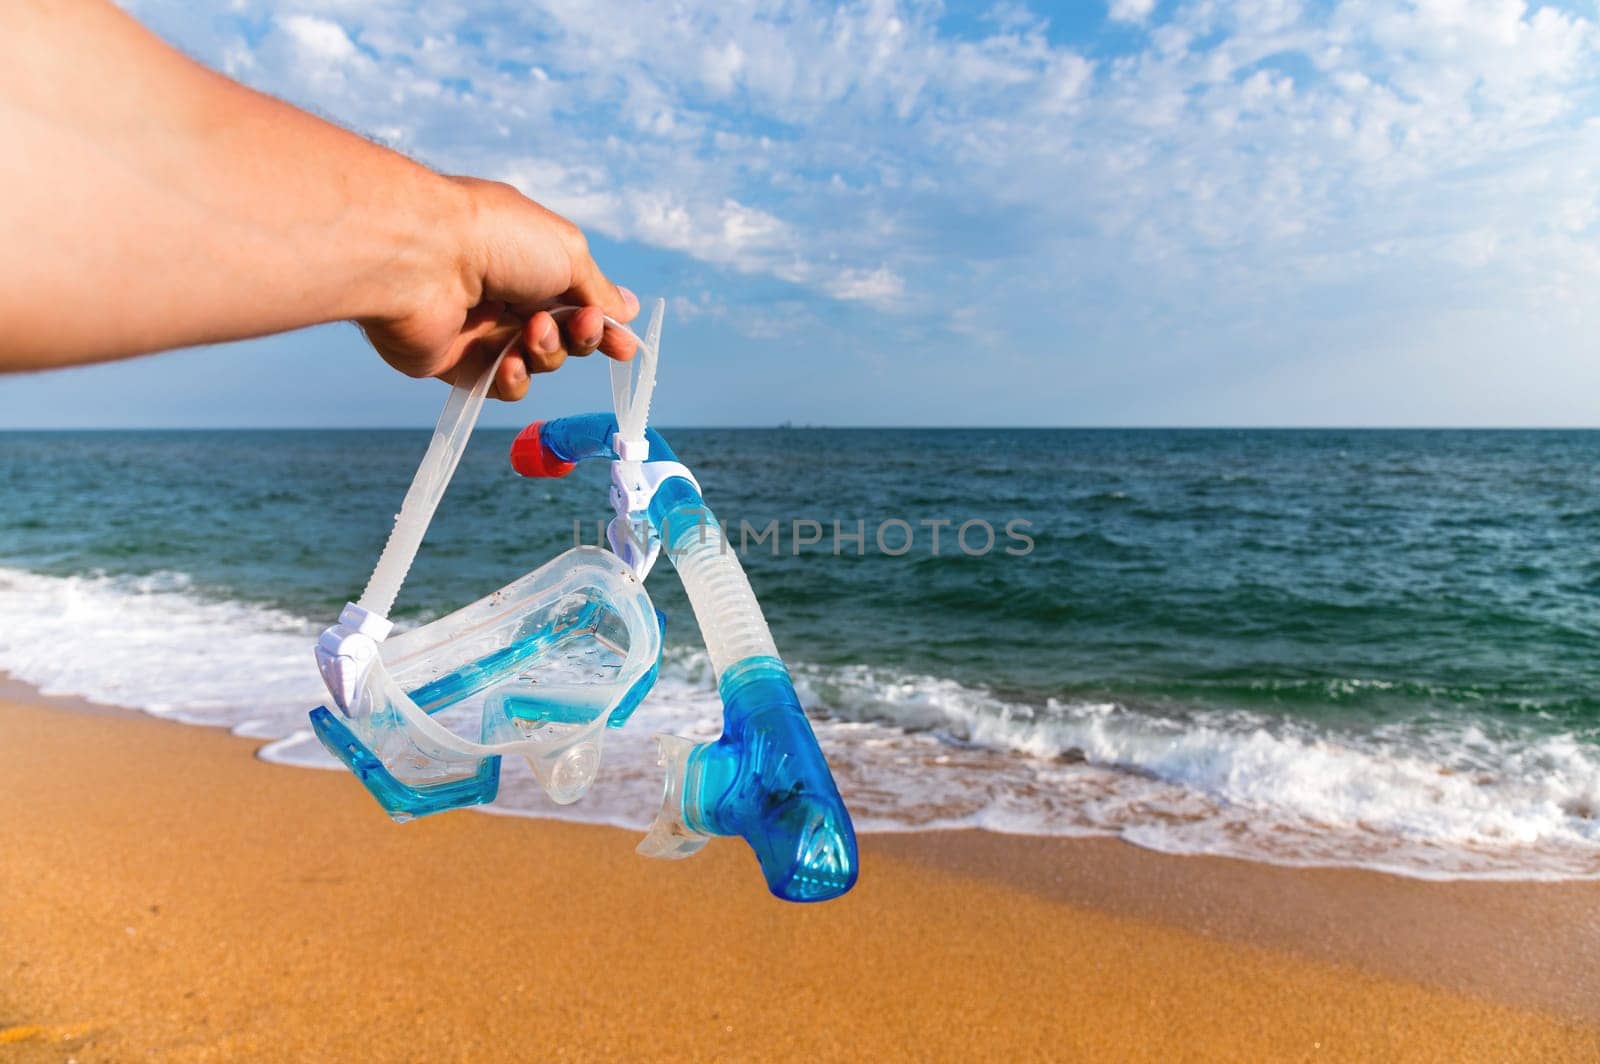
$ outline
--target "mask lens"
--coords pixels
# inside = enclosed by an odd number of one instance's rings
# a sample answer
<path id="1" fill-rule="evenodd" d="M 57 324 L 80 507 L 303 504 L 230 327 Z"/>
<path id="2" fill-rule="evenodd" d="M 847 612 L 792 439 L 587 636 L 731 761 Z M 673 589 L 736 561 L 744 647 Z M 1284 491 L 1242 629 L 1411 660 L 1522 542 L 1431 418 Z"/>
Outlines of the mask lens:
<path id="1" fill-rule="evenodd" d="M 574 801 L 586 791 L 599 767 L 601 742 L 608 722 L 620 723 L 648 688 L 660 660 L 660 622 L 641 585 L 610 553 L 580 547 L 481 601 L 428 625 L 390 640 L 383 650 L 389 685 L 370 690 L 371 750 L 396 778 L 457 779 L 474 771 L 482 758 L 510 754 L 525 757 L 544 788 L 557 803 Z"/>

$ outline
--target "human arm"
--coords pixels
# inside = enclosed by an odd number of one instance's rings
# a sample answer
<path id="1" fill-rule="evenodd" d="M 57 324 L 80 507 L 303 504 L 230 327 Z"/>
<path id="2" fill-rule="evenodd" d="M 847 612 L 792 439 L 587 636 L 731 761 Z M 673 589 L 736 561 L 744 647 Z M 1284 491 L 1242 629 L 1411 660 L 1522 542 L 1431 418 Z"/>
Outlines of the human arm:
<path id="1" fill-rule="evenodd" d="M 397 153 L 190 61 L 104 0 L 10 0 L 0 10 L 0 266 L 0 369 L 44 368 L 268 334 L 323 322 L 355 320 L 387 361 L 408 375 L 449 377 L 467 351 L 503 344 L 520 328 L 523 357 L 505 360 L 495 393 L 516 399 L 527 389 L 527 372 L 556 368 L 567 353 L 630 356 L 632 342 L 618 330 L 601 331 L 603 313 L 626 322 L 637 312 L 637 302 L 602 275 L 577 228 L 504 184 L 444 177 Z M 554 301 L 585 307 L 558 325 L 537 309 Z"/>

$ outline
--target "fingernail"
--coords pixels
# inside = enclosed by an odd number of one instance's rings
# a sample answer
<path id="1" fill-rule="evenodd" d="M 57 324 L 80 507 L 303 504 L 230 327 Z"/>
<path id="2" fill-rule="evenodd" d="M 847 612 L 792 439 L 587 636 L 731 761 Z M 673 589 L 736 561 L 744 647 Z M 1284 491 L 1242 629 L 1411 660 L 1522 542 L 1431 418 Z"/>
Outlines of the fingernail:
<path id="1" fill-rule="evenodd" d="M 630 314 L 636 314 L 640 306 L 638 299 L 634 293 L 627 287 L 618 286 L 618 291 L 622 298 Z"/>
<path id="2" fill-rule="evenodd" d="M 552 324 L 548 324 L 544 333 L 537 341 L 535 345 L 535 352 L 542 355 L 552 355 L 559 349 L 559 330 Z"/>

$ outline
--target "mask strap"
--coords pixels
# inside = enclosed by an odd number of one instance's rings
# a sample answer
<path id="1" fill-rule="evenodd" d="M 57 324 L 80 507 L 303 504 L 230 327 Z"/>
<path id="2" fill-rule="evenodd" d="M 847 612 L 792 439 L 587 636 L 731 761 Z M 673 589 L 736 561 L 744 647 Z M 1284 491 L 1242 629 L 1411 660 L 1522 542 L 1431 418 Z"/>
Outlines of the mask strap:
<path id="1" fill-rule="evenodd" d="M 459 375 L 446 401 L 424 457 L 403 502 L 381 556 L 357 605 L 368 613 L 386 618 L 416 557 L 425 533 L 460 461 L 500 362 L 519 343 L 521 329 L 476 378 Z M 639 338 L 619 322 L 606 317 L 606 327 L 618 330 L 637 340 L 641 356 L 649 351 L 649 381 L 654 384 L 654 345 Z M 562 317 L 582 308 L 565 305 L 548 308 L 553 317 Z M 626 375 L 630 366 L 618 363 Z M 648 406 L 648 388 L 644 400 Z"/>
<path id="2" fill-rule="evenodd" d="M 403 502 L 385 546 L 358 605 L 367 612 L 386 618 L 393 606 L 435 512 L 452 477 L 480 413 L 486 394 L 502 358 L 518 341 L 520 333 L 474 378 L 459 374 L 442 411 L 427 450 Z"/>
<path id="3" fill-rule="evenodd" d="M 614 413 L 617 420 L 617 434 L 620 441 L 639 446 L 643 445 L 651 400 L 656 379 L 656 372 L 665 301 L 659 299 L 654 306 L 644 339 L 634 337 L 638 344 L 636 357 L 628 362 L 612 362 L 610 369 Z"/>

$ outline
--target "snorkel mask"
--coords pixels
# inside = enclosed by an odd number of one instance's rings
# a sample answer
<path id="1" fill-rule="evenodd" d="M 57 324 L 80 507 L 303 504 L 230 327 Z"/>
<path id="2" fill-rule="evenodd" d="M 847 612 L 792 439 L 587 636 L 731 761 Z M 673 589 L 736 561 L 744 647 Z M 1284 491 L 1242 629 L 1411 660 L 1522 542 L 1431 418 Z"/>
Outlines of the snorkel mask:
<path id="1" fill-rule="evenodd" d="M 512 444 L 511 465 L 525 477 L 561 477 L 589 458 L 611 460 L 609 551 L 577 547 L 480 601 L 390 640 L 387 616 L 481 409 L 498 358 L 475 381 L 454 387 L 368 588 L 317 641 L 316 658 L 335 705 L 311 712 L 314 731 L 396 820 L 493 801 L 498 789 L 501 757 L 523 756 L 551 800 L 564 804 L 580 799 L 596 776 L 606 729 L 623 725 L 653 684 L 659 670 L 664 619 L 651 604 L 642 584 L 663 548 L 679 572 L 709 651 L 724 707 L 723 737 L 710 744 L 657 735 L 666 778 L 662 808 L 638 852 L 678 859 L 696 853 L 712 835 L 741 835 L 754 850 L 771 892 L 789 901 L 836 898 L 854 884 L 859 866 L 853 827 L 738 559 L 728 548 L 693 476 L 647 422 L 665 304 L 659 301 L 633 361 L 611 364 L 614 413 L 567 417 L 528 426 Z"/>

